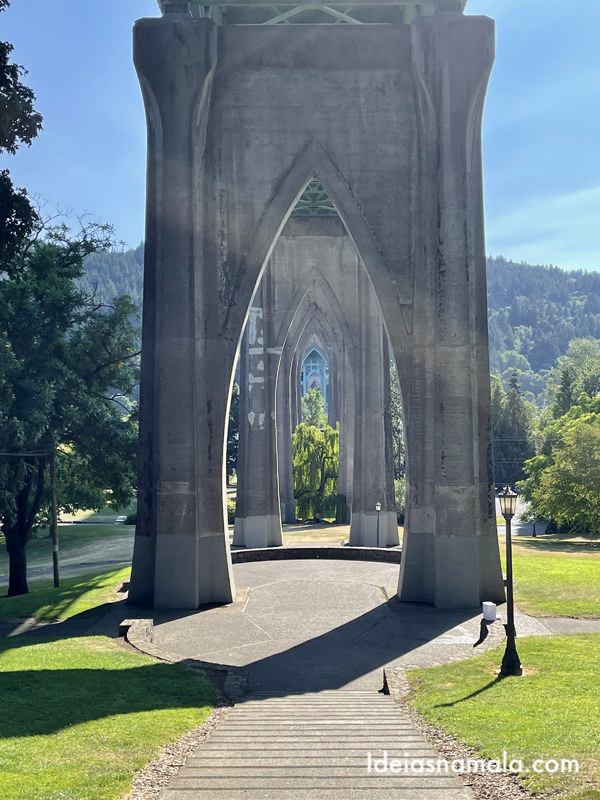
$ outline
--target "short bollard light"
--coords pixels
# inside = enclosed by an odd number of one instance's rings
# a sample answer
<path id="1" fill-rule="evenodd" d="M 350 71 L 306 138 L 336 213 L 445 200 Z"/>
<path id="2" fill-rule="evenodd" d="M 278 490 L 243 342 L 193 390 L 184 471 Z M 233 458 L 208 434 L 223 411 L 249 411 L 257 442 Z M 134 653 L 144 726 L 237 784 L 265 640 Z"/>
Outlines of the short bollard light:
<path id="1" fill-rule="evenodd" d="M 482 613 L 483 619 L 487 622 L 494 622 L 496 619 L 496 604 L 492 602 L 487 601 L 482 603 Z"/>
<path id="2" fill-rule="evenodd" d="M 514 607 L 513 584 L 511 527 L 511 522 L 516 510 L 516 503 L 518 495 L 507 485 L 498 495 L 502 514 L 506 521 L 506 548 L 507 596 L 507 621 L 505 627 L 507 638 L 506 648 L 499 673 L 507 676 L 521 676 L 523 671 L 516 647 L 516 632 L 514 622 Z"/>
<path id="3" fill-rule="evenodd" d="M 375 505 L 375 509 L 377 513 L 377 526 L 376 533 L 377 547 L 380 547 L 380 522 L 379 522 L 382 505 L 378 500 Z"/>

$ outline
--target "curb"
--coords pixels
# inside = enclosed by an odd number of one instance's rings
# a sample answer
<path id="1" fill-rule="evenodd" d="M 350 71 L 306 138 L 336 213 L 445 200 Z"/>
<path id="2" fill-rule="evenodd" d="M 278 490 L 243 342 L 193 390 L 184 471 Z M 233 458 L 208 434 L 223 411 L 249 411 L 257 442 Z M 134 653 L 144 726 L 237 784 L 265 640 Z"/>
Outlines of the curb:
<path id="1" fill-rule="evenodd" d="M 231 550 L 232 564 L 267 561 L 306 559 L 318 559 L 364 561 L 400 564 L 402 551 L 399 547 L 391 548 L 360 547 L 333 545 L 319 545 L 315 546 L 295 547 L 243 548 Z"/>
<path id="2" fill-rule="evenodd" d="M 153 633 L 154 625 L 152 619 L 126 619 L 119 624 L 119 635 L 125 637 L 126 641 L 142 653 L 162 661 L 170 663 L 179 663 L 193 668 L 202 670 L 209 674 L 216 674 L 223 682 L 223 693 L 229 699 L 236 702 L 244 695 L 248 684 L 248 669 L 188 658 L 159 649 L 153 642 Z"/>

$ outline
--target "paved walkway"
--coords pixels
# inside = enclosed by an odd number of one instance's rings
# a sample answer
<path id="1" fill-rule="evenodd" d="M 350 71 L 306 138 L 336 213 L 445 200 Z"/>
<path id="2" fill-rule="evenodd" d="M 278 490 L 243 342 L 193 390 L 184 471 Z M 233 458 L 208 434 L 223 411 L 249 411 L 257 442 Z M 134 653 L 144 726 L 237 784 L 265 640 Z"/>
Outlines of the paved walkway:
<path id="1" fill-rule="evenodd" d="M 184 615 L 155 612 L 154 645 L 167 651 L 207 661 L 249 667 L 250 692 L 187 761 L 160 800 L 314 800 L 468 800 L 473 796 L 456 777 L 437 771 L 423 775 L 407 772 L 383 774 L 368 773 L 368 753 L 377 760 L 386 750 L 389 758 L 439 758 L 433 749 L 390 697 L 379 694 L 384 666 L 426 666 L 472 656 L 480 631 L 480 613 L 472 611 L 440 610 L 414 604 L 399 603 L 395 595 L 400 567 L 390 564 L 318 560 L 235 564 L 234 571 L 238 592 L 235 604 Z M 496 622 L 486 645 L 499 641 L 503 634 L 500 622 Z M 549 633 L 532 622 L 530 632 Z"/>
<path id="2" fill-rule="evenodd" d="M 480 612 L 445 610 L 399 602 L 395 596 L 399 567 L 391 564 L 318 560 L 248 563 L 233 566 L 238 592 L 235 604 L 192 612 L 155 612 L 154 644 L 165 651 L 206 661 L 248 667 L 251 690 L 187 762 L 161 796 L 161 800 L 297 800 L 438 800 L 469 800 L 472 794 L 453 777 L 442 774 L 368 774 L 368 752 L 376 759 L 386 750 L 390 758 L 438 758 L 432 749 L 390 698 L 379 694 L 384 667 L 428 666 L 469 657 L 504 638 L 501 621 L 494 623 L 483 646 L 472 648 L 480 633 Z M 116 604 L 108 615 L 82 616 L 57 625 L 39 626 L 28 620 L 0 626 L 0 635 L 116 635 L 116 627 L 124 617 L 145 616 L 148 610 Z M 536 619 L 516 613 L 516 626 L 520 636 L 600 630 L 600 620 Z"/>
<path id="3" fill-rule="evenodd" d="M 438 755 L 389 697 L 370 692 L 335 691 L 310 694 L 280 696 L 251 694 L 230 713 L 226 719 L 196 751 L 161 795 L 161 800 L 434 800 L 469 800 L 472 796 L 453 775 L 438 771 L 421 775 L 409 772 L 378 774 L 368 771 L 368 753 L 374 759 L 381 759 L 385 750 L 389 759 L 437 759 Z"/>
<path id="4" fill-rule="evenodd" d="M 235 564 L 234 571 L 238 592 L 235 604 L 183 615 L 179 612 L 155 612 L 154 644 L 164 650 L 190 658 L 249 668 L 250 690 L 264 692 L 310 692 L 336 689 L 377 691 L 382 685 L 383 667 L 429 666 L 472 656 L 480 633 L 480 611 L 442 610 L 422 605 L 401 603 L 395 597 L 399 571 L 399 565 L 374 563 L 318 560 Z M 548 629 L 536 620 L 518 614 L 517 626 L 521 635 L 548 634 Z M 501 623 L 496 622 L 485 645 L 503 638 L 504 632 Z"/>

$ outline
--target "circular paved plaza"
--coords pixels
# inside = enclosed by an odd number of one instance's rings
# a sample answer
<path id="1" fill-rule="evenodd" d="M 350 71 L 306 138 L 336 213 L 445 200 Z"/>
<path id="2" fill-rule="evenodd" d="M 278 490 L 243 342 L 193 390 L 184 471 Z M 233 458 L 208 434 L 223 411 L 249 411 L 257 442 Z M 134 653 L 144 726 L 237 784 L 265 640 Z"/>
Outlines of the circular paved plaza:
<path id="1" fill-rule="evenodd" d="M 378 689 L 382 683 L 382 669 L 387 666 L 427 666 L 474 655 L 473 644 L 480 636 L 480 610 L 442 610 L 423 605 L 400 603 L 395 596 L 399 565 L 352 561 L 294 560 L 238 564 L 233 568 L 237 589 L 236 602 L 227 606 L 207 608 L 194 612 L 155 612 L 154 642 L 160 649 L 210 662 L 248 667 L 250 671 L 250 689 L 258 691 L 317 691 L 327 689 Z M 548 630 L 539 622 L 524 617 L 518 628 L 523 634 L 547 634 Z"/>

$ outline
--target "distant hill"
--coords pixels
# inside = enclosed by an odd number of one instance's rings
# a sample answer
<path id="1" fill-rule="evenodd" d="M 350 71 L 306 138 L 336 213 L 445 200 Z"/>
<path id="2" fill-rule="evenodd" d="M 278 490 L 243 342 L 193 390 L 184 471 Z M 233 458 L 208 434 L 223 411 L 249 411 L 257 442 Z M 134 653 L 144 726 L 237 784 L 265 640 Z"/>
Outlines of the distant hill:
<path id="1" fill-rule="evenodd" d="M 136 248 L 123 251 L 115 251 L 94 253 L 87 257 L 85 262 L 86 273 L 81 282 L 84 289 L 98 298 L 101 302 L 110 302 L 113 297 L 125 294 L 129 295 L 134 303 L 141 308 L 143 289 L 143 269 L 144 247 L 143 243 Z"/>
<path id="2" fill-rule="evenodd" d="M 501 376 L 506 385 L 514 369 L 518 371 L 523 391 L 542 400 L 548 373 L 556 364 L 557 358 L 566 352 L 569 342 L 574 338 L 585 337 L 600 338 L 600 272 L 567 271 L 551 266 L 536 266 L 508 261 L 502 257 L 489 257 L 487 263 L 490 351 L 490 371 Z M 142 298 L 143 244 L 127 251 L 92 254 L 86 261 L 86 276 L 82 283 L 88 291 L 95 291 L 99 300 L 108 301 L 117 294 L 128 294 L 141 308 Z"/>
<path id="3" fill-rule="evenodd" d="M 523 390 L 538 396 L 543 392 L 548 372 L 555 366 L 558 357 L 566 353 L 570 341 L 575 338 L 600 338 L 600 273 L 562 270 L 556 267 L 533 266 L 524 263 L 518 264 L 497 256 L 487 261 L 490 356 L 491 372 L 502 376 L 505 385 L 513 370 L 517 368 Z"/>

